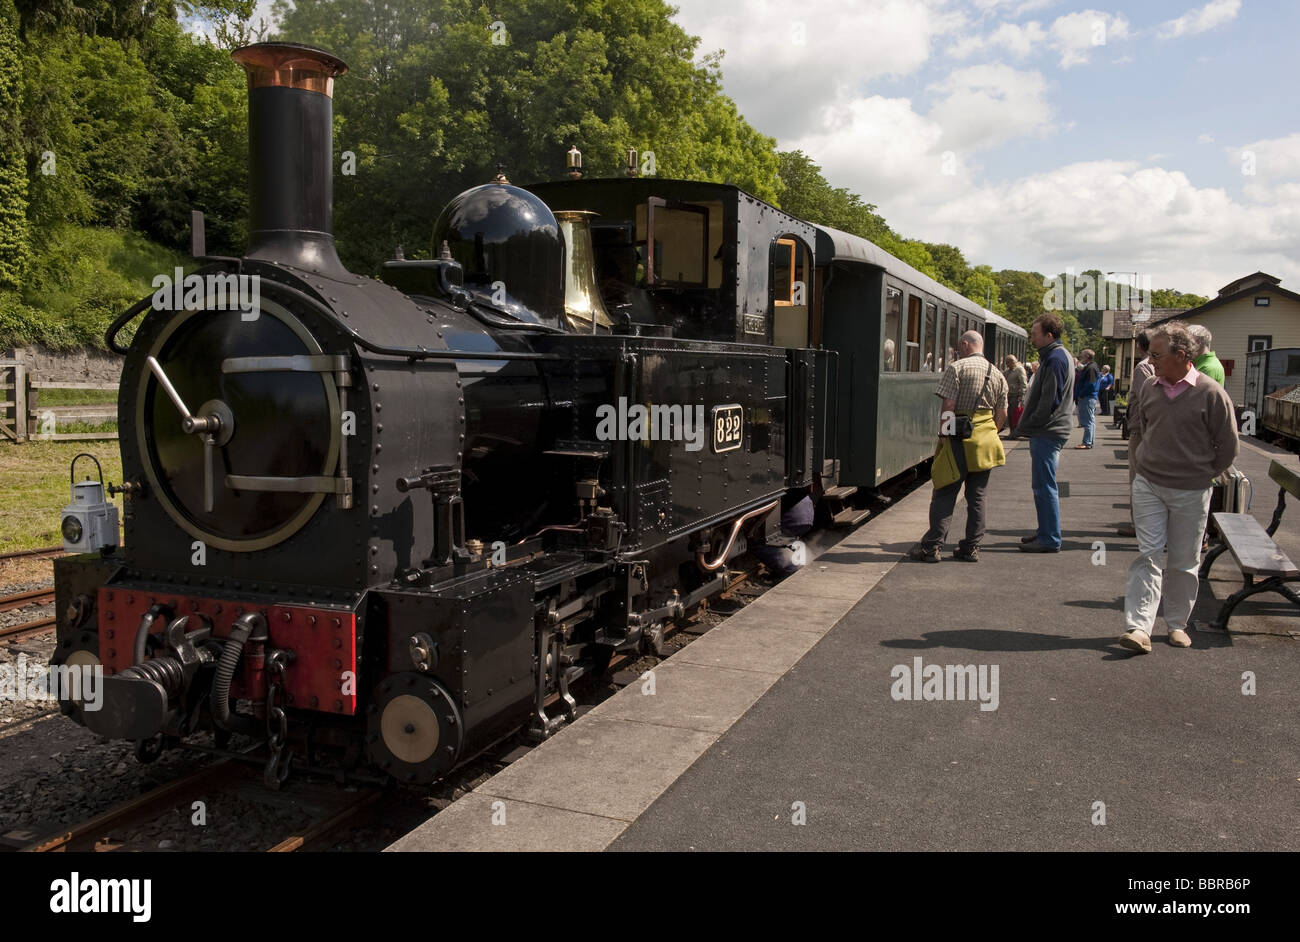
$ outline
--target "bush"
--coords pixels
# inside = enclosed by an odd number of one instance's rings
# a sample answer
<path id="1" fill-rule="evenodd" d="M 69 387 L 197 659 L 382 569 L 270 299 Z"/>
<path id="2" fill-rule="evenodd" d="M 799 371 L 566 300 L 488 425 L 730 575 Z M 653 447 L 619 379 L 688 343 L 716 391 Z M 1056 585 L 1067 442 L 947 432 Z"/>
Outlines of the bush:
<path id="1" fill-rule="evenodd" d="M 104 349 L 104 330 L 123 310 L 152 291 L 151 282 L 157 274 L 171 274 L 175 267 L 189 261 L 185 256 L 152 243 L 137 233 L 112 229 L 66 226 L 59 228 L 34 255 L 22 292 L 0 292 L 0 347 L 39 344 L 55 349 L 86 348 Z"/>

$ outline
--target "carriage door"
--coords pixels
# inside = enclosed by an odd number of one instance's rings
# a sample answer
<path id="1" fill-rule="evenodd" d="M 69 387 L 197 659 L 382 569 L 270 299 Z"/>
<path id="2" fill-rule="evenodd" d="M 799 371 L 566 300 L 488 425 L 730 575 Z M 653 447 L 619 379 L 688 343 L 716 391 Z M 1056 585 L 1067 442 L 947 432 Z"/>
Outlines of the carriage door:
<path id="1" fill-rule="evenodd" d="M 806 348 L 810 346 L 809 314 L 811 305 L 812 285 L 811 253 L 801 240 L 787 236 L 778 239 L 773 247 L 771 296 L 773 300 L 773 345 L 779 347 Z"/>

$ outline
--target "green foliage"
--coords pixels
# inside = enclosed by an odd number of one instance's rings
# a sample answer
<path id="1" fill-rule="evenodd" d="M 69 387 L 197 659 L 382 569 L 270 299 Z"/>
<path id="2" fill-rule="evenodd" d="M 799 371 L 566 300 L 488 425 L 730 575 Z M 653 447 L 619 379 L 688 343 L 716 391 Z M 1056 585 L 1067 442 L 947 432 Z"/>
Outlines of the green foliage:
<path id="1" fill-rule="evenodd" d="M 1191 293 L 1186 293 L 1171 289 L 1153 289 L 1151 293 L 1151 302 L 1153 308 L 1185 308 L 1190 309 L 1208 303 L 1209 298 Z"/>
<path id="2" fill-rule="evenodd" d="M 779 207 L 792 215 L 862 237 L 878 244 L 894 235 L 882 217 L 875 213 L 875 206 L 864 202 L 860 197 L 843 188 L 832 187 L 825 179 L 819 167 L 804 153 L 798 150 L 779 153 L 779 173 L 782 189 Z"/>
<path id="3" fill-rule="evenodd" d="M 662 0 L 507 0 L 490 7 L 476 0 L 394 3 L 382 0 L 280 0 L 284 39 L 329 48 L 352 67 L 335 88 L 335 233 L 346 265 L 370 273 L 402 243 L 411 257 L 427 254 L 436 214 L 456 192 L 490 180 L 500 164 L 518 184 L 561 176 L 565 151 L 575 143 L 583 152 L 588 177 L 622 176 L 626 150 L 653 152 L 657 177 L 730 182 L 798 216 L 867 238 L 915 268 L 1027 328 L 1044 307 L 1041 275 L 971 264 L 957 246 L 905 239 L 858 195 L 832 185 L 806 153 L 777 151 L 775 141 L 749 125 L 720 87 L 720 52 L 696 60 L 698 41 L 670 19 L 673 10 Z M 206 213 L 209 253 L 241 255 L 247 232 L 247 98 L 243 72 L 229 57 L 229 48 L 253 38 L 253 0 L 0 0 L 0 344 L 38 342 L 58 348 L 99 345 L 108 320 L 148 291 L 152 276 L 183 262 L 191 207 Z M 1096 307 L 1064 313 L 1068 338 L 1078 347 L 1100 316 Z M 176 17 L 209 25 L 218 42 L 197 41 L 183 30 Z M 1164 290 L 1154 298 L 1158 306 L 1190 306 L 1205 300 Z M 339 173 L 345 151 L 355 159 L 355 174 Z"/>
<path id="4" fill-rule="evenodd" d="M 352 71 L 336 85 L 336 168 L 347 151 L 356 157 L 356 175 L 335 175 L 336 233 L 343 261 L 358 271 L 373 271 L 399 242 L 409 250 L 429 246 L 434 220 L 447 200 L 465 188 L 490 181 L 499 163 L 516 184 L 560 177 L 564 153 L 575 143 L 583 152 L 587 176 L 620 176 L 627 148 L 653 152 L 657 176 L 731 182 L 771 202 L 780 197 L 775 143 L 749 126 L 721 91 L 717 60 L 693 61 L 697 41 L 670 20 L 670 8 L 660 0 L 616 0 L 578 4 L 565 0 L 521 0 L 492 11 L 469 0 L 440 0 L 419 4 L 388 4 L 378 0 L 302 0 L 292 8 L 278 3 L 283 38 L 328 48 L 347 61 Z"/>
<path id="5" fill-rule="evenodd" d="M 135 232 L 67 226 L 52 232 L 49 249 L 35 260 L 23 292 L 0 292 L 0 347 L 38 343 L 55 349 L 102 348 L 104 331 L 118 314 L 151 291 L 151 281 L 159 272 L 168 272 L 187 261 L 181 254 L 160 248 Z"/>
<path id="6" fill-rule="evenodd" d="M 8 0 L 0 4 L 0 289 L 17 287 L 20 283 L 29 255 L 29 234 L 27 222 L 27 179 L 20 138 L 22 73 L 18 35 L 16 29 L 17 15 Z"/>

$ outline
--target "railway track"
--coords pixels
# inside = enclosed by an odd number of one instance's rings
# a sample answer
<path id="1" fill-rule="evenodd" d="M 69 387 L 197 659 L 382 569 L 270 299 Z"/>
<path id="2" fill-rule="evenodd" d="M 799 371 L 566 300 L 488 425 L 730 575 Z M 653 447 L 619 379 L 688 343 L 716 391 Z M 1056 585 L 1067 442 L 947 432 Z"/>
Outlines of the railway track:
<path id="1" fill-rule="evenodd" d="M 31 605 L 41 605 L 54 601 L 54 588 L 50 587 L 6 596 L 0 596 L 0 612 L 9 611 Z"/>
<path id="2" fill-rule="evenodd" d="M 0 612 L 14 611 L 26 607 L 51 604 L 55 598 L 54 589 L 50 587 L 0 597 Z M 56 620 L 53 615 L 18 624 L 0 628 L 0 642 L 17 641 L 47 632 L 54 627 Z"/>
<path id="3" fill-rule="evenodd" d="M 0 836 L 0 849 L 29 853 L 40 853 L 145 851 L 158 849 L 150 840 L 131 839 L 134 831 L 157 819 L 180 810 L 183 820 L 190 820 L 191 802 L 201 797 L 209 807 L 218 797 L 234 793 L 266 803 L 286 803 L 310 816 L 307 823 L 286 829 L 290 832 L 276 840 L 257 835 L 248 842 L 274 854 L 325 848 L 342 830 L 363 823 L 367 814 L 375 811 L 385 794 L 380 788 L 367 788 L 345 793 L 332 786 L 303 783 L 291 792 L 273 793 L 262 790 L 252 769 L 235 759 L 221 759 L 71 826 L 37 836 L 28 831 L 16 831 Z"/>
<path id="4" fill-rule="evenodd" d="M 64 552 L 61 546 L 55 546 L 28 550 L 23 550 L 4 553 L 0 553 L 0 561 L 24 558 L 52 558 L 64 555 Z"/>

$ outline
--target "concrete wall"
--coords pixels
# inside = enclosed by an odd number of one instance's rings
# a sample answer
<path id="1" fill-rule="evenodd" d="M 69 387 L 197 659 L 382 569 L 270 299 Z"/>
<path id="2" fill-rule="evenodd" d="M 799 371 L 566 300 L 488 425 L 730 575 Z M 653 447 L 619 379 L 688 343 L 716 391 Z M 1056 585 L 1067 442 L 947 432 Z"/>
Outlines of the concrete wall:
<path id="1" fill-rule="evenodd" d="M 118 356 L 99 351 L 84 351 L 56 352 L 37 346 L 0 349 L 0 359 L 20 359 L 26 364 L 29 378 L 34 381 L 50 382 L 55 381 L 85 383 L 115 384 L 119 382 L 123 359 Z"/>

